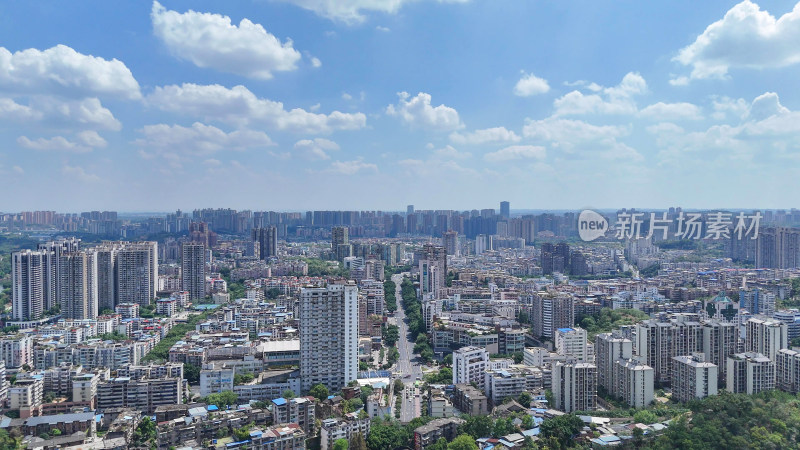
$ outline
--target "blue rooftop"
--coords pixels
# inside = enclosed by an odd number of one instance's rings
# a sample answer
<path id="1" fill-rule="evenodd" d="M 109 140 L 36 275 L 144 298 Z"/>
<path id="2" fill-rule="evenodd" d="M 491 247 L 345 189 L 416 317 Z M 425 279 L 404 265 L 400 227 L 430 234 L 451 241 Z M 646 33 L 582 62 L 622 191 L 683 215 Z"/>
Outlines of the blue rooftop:
<path id="1" fill-rule="evenodd" d="M 574 330 L 571 328 L 559 328 L 558 331 L 563 332 L 569 332 Z"/>
<path id="2" fill-rule="evenodd" d="M 208 405 L 207 410 L 210 411 L 217 411 L 218 409 L 219 408 L 215 405 Z"/>
<path id="3" fill-rule="evenodd" d="M 287 401 L 285 398 L 276 398 L 278 399 L 273 399 L 272 401 L 274 404 L 279 406 L 284 405 L 288 402 Z"/>

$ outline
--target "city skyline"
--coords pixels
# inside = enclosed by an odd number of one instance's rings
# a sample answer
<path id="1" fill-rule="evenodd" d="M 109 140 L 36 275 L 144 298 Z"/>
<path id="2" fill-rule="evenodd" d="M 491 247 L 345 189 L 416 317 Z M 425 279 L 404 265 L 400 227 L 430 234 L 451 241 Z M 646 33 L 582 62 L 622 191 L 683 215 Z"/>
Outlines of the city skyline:
<path id="1" fill-rule="evenodd" d="M 432 209 L 496 205 L 501 199 L 522 207 L 604 209 L 613 206 L 679 205 L 685 208 L 788 208 L 798 181 L 796 168 L 800 98 L 788 87 L 800 74 L 795 22 L 800 21 L 800 6 L 775 1 L 707 3 L 665 2 L 630 5 L 607 2 L 560 4 L 472 1 L 327 2 L 291 0 L 229 4 L 165 1 L 119 5 L 89 2 L 65 8 L 57 2 L 7 4 L 0 7 L 0 143 L 0 172 L 16 195 L 4 201 L 3 210 L 60 209 L 170 210 L 175 203 L 193 207 L 216 205 L 275 209 L 378 209 L 389 202 L 396 210 L 423 197 Z"/>

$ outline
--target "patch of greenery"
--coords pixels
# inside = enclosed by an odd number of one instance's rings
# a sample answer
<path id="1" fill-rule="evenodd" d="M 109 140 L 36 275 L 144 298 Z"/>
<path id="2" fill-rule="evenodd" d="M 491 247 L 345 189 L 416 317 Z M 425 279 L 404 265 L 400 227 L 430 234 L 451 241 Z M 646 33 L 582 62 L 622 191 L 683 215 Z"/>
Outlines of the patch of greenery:
<path id="1" fill-rule="evenodd" d="M 175 325 L 167 334 L 141 361 L 146 362 L 162 360 L 167 360 L 169 349 L 178 341 L 184 338 L 187 332 L 195 330 L 196 324 L 201 322 L 206 319 L 208 315 L 208 310 L 203 313 L 189 316 L 187 323 Z"/>
<path id="2" fill-rule="evenodd" d="M 734 394 L 724 391 L 719 395 L 687 403 L 690 413 L 673 421 L 667 431 L 652 442 L 651 449 L 696 449 L 709 448 L 732 449 L 755 448 L 798 448 L 800 444 L 800 399 L 796 396 L 778 391 L 768 391 L 754 395 Z"/>
<path id="3" fill-rule="evenodd" d="M 647 314 L 641 311 L 633 309 L 620 309 L 602 308 L 599 313 L 593 315 L 580 318 L 576 318 L 576 324 L 587 330 L 589 340 L 593 341 L 597 334 L 609 332 L 623 325 L 631 325 L 640 322 L 649 318 Z"/>

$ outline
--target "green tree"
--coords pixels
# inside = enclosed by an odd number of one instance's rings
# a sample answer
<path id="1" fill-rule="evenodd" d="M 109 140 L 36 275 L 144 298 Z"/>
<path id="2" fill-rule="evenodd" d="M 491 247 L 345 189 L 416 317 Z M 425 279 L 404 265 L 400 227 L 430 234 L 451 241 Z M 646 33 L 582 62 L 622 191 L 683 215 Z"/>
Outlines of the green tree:
<path id="1" fill-rule="evenodd" d="M 646 424 L 650 424 L 654 423 L 658 421 L 658 416 L 651 411 L 647 410 L 641 410 L 636 412 L 633 416 L 634 422 L 639 423 Z"/>
<path id="2" fill-rule="evenodd" d="M 492 431 L 492 435 L 497 438 L 511 434 L 517 432 L 517 428 L 513 424 L 511 418 L 498 418 L 495 422 Z"/>
<path id="3" fill-rule="evenodd" d="M 548 438 L 553 437 L 563 447 L 568 447 L 569 443 L 574 435 L 578 434 L 583 427 L 583 422 L 578 416 L 571 414 L 567 414 L 546 420 L 540 426 L 541 436 Z"/>
<path id="4" fill-rule="evenodd" d="M 351 439 L 350 446 L 350 450 L 368 450 L 367 442 L 366 441 L 361 433 L 355 433 Z"/>
<path id="5" fill-rule="evenodd" d="M 530 407 L 531 401 L 532 403 L 533 397 L 527 392 L 523 392 L 517 397 L 517 402 L 521 405 L 527 408 Z"/>
<path id="6" fill-rule="evenodd" d="M 403 382 L 399 379 L 396 379 L 394 382 L 394 392 L 399 392 L 404 390 L 405 386 Z"/>
<path id="7" fill-rule="evenodd" d="M 6 430 L 0 429 L 0 448 L 7 449 L 17 449 L 17 444 L 15 439 L 9 435 L 9 434 Z"/>
<path id="8" fill-rule="evenodd" d="M 282 393 L 282 397 L 286 399 L 290 399 L 294 398 L 296 394 L 290 389 L 285 389 Z"/>
<path id="9" fill-rule="evenodd" d="M 232 391 L 227 390 L 219 393 L 210 394 L 209 396 L 205 398 L 205 403 L 216 405 L 220 409 L 226 409 L 230 405 L 235 405 L 238 399 L 238 395 Z"/>
<path id="10" fill-rule="evenodd" d="M 245 441 L 250 439 L 250 431 L 251 427 L 250 425 L 239 428 L 233 428 L 233 435 L 236 441 Z"/>
<path id="11" fill-rule="evenodd" d="M 478 447 L 473 437 L 467 434 L 461 434 L 448 444 L 447 449 L 450 450 L 478 450 Z"/>
<path id="12" fill-rule="evenodd" d="M 313 385 L 309 391 L 310 395 L 320 400 L 326 399 L 329 395 L 328 389 L 325 385 L 321 384 Z"/>
<path id="13" fill-rule="evenodd" d="M 333 450 L 348 450 L 349 446 L 349 442 L 346 438 L 342 438 L 336 440 L 333 445 Z"/>
<path id="14" fill-rule="evenodd" d="M 362 386 L 360 392 L 360 397 L 363 403 L 366 404 L 368 398 L 374 391 L 372 387 L 370 386 Z"/>
<path id="15" fill-rule="evenodd" d="M 633 439 L 632 438 L 634 448 L 641 448 L 643 444 L 643 436 L 644 434 L 642 430 L 642 429 L 638 428 L 638 427 L 633 429 L 632 435 Z"/>
<path id="16" fill-rule="evenodd" d="M 427 447 L 426 446 L 426 450 L 447 450 L 448 446 L 448 441 L 443 437 L 440 438 L 434 443 Z"/>
<path id="17" fill-rule="evenodd" d="M 155 440 L 157 436 L 155 423 L 148 417 L 144 417 L 139 423 L 137 427 L 134 431 L 133 438 L 133 442 L 139 445 L 143 445 Z"/>
<path id="18" fill-rule="evenodd" d="M 463 424 L 459 428 L 459 434 L 469 434 L 472 438 L 477 439 L 490 436 L 493 428 L 493 422 L 491 418 L 487 416 L 468 416 Z"/>
<path id="19" fill-rule="evenodd" d="M 190 363 L 184 363 L 184 378 L 191 384 L 198 384 L 200 380 L 200 367 Z"/>
<path id="20" fill-rule="evenodd" d="M 383 326 L 383 338 L 384 344 L 388 347 L 394 346 L 399 339 L 399 329 L 397 325 L 390 325 Z"/>
<path id="21" fill-rule="evenodd" d="M 522 427 L 525 431 L 526 430 L 534 428 L 535 423 L 533 417 L 528 414 L 524 414 L 522 418 Z"/>
<path id="22" fill-rule="evenodd" d="M 373 420 L 370 427 L 370 432 L 366 440 L 367 444 L 370 449 L 392 449 L 406 445 L 411 441 L 412 436 L 404 427 L 400 426 L 398 422 L 390 420 L 378 419 Z"/>

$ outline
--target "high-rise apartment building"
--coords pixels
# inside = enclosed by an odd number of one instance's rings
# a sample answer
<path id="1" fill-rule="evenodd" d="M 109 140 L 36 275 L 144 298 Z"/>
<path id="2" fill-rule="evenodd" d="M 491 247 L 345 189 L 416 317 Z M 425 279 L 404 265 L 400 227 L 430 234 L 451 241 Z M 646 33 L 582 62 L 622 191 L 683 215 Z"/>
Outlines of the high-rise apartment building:
<path id="1" fill-rule="evenodd" d="M 349 240 L 349 227 L 338 226 L 331 229 L 331 249 L 337 260 L 341 262 L 347 257 L 352 256 L 352 246 Z"/>
<path id="2" fill-rule="evenodd" d="M 796 394 L 800 391 L 800 352 L 788 349 L 781 349 L 776 356 L 776 387 L 784 391 Z"/>
<path id="3" fill-rule="evenodd" d="M 642 408 L 650 404 L 654 399 L 654 370 L 649 366 L 645 365 L 634 359 L 617 359 L 614 364 L 614 381 L 613 388 L 609 393 L 613 396 L 619 398 L 631 407 Z"/>
<path id="4" fill-rule="evenodd" d="M 98 314 L 97 263 L 97 256 L 94 252 L 78 251 L 74 252 L 62 253 L 59 257 L 58 269 L 59 277 L 59 296 L 62 317 L 69 319 L 96 319 Z"/>
<path id="5" fill-rule="evenodd" d="M 147 305 L 155 298 L 158 287 L 158 259 L 157 242 L 151 241 L 144 242 L 124 243 L 116 254 L 117 258 L 116 283 L 116 303 L 137 303 L 141 305 Z"/>
<path id="6" fill-rule="evenodd" d="M 598 334 L 595 339 L 595 352 L 596 356 L 595 361 L 598 373 L 598 386 L 604 388 L 608 393 L 614 390 L 614 365 L 617 360 L 627 360 L 631 358 L 633 354 L 633 343 L 630 339 L 624 338 L 619 332 Z"/>
<path id="7" fill-rule="evenodd" d="M 574 300 L 570 295 L 564 294 L 557 294 L 555 295 L 548 294 L 544 295 L 534 295 L 531 319 L 533 326 L 533 333 L 538 336 L 550 339 L 554 339 L 556 330 L 560 328 L 568 328 L 572 326 L 574 322 Z"/>
<path id="8" fill-rule="evenodd" d="M 560 328 L 556 329 L 555 340 L 555 344 L 556 352 L 561 355 L 572 357 L 581 362 L 590 362 L 590 357 L 588 352 L 587 337 L 587 332 L 582 328 L 576 326 L 571 328 Z"/>
<path id="9" fill-rule="evenodd" d="M 732 393 L 746 393 L 750 395 L 769 390 L 774 390 L 776 386 L 776 363 L 760 353 L 748 352 L 735 354 L 727 358 L 726 366 L 727 364 L 726 389 Z"/>
<path id="10" fill-rule="evenodd" d="M 666 322 L 655 320 L 647 320 L 636 325 L 636 354 L 641 357 L 642 362 L 655 370 L 656 381 L 660 383 L 669 384 L 673 373 L 674 357 L 690 355 L 701 352 L 703 348 L 703 334 L 702 325 L 690 316 L 677 316 L 676 318 Z"/>
<path id="11" fill-rule="evenodd" d="M 272 257 L 277 257 L 277 228 L 274 226 L 267 226 L 262 228 L 256 228 L 252 229 L 251 234 L 253 242 L 256 243 L 259 250 L 260 259 L 267 260 Z"/>
<path id="12" fill-rule="evenodd" d="M 194 301 L 204 298 L 206 295 L 205 289 L 206 281 L 205 245 L 197 243 L 183 243 L 182 248 L 181 272 L 182 290 L 189 292 L 189 300 Z"/>
<path id="13" fill-rule="evenodd" d="M 557 362 L 552 369 L 552 390 L 555 409 L 569 413 L 576 411 L 590 411 L 596 409 L 597 373 L 597 367 L 593 364 L 568 361 L 566 362 Z"/>
<path id="14" fill-rule="evenodd" d="M 460 254 L 458 242 L 458 232 L 450 230 L 443 234 L 443 245 L 445 249 L 447 255 L 455 256 L 459 256 Z"/>
<path id="15" fill-rule="evenodd" d="M 762 354 L 774 361 L 779 350 L 789 348 L 788 337 L 788 331 L 786 323 L 777 320 L 759 317 L 750 318 L 746 323 L 745 340 L 745 352 L 753 352 Z"/>
<path id="16" fill-rule="evenodd" d="M 506 201 L 502 201 L 501 203 L 500 201 L 500 215 L 502 218 L 509 219 L 510 217 L 510 202 Z"/>
<path id="17" fill-rule="evenodd" d="M 762 315 L 768 317 L 772 317 L 775 312 L 776 299 L 775 294 L 758 288 L 751 289 L 740 289 L 740 309 L 744 309 L 754 315 Z"/>
<path id="18" fill-rule="evenodd" d="M 307 392 L 312 386 L 322 383 L 332 391 L 337 391 L 357 378 L 358 358 L 358 289 L 354 282 L 349 281 L 341 284 L 329 284 L 325 287 L 310 287 L 301 289 L 300 302 L 300 326 L 301 360 L 300 364 L 302 391 Z"/>
<path id="19" fill-rule="evenodd" d="M 725 380 L 727 372 L 727 358 L 732 355 L 738 352 L 739 338 L 738 324 L 730 322 L 714 320 L 710 320 L 703 323 L 703 346 L 702 350 L 705 356 L 705 360 L 710 362 L 718 366 L 720 380 Z"/>
<path id="20" fill-rule="evenodd" d="M 761 229 L 756 240 L 756 253 L 755 258 L 756 268 L 778 268 L 780 269 L 800 267 L 800 229 L 777 227 Z"/>
<path id="21" fill-rule="evenodd" d="M 12 317 L 16 320 L 24 320 L 37 319 L 42 316 L 45 310 L 47 284 L 48 254 L 44 251 L 37 251 L 26 250 L 13 253 L 12 258 Z"/>
<path id="22" fill-rule="evenodd" d="M 483 389 L 485 381 L 484 378 L 484 371 L 488 368 L 489 358 L 489 354 L 485 348 L 467 346 L 454 351 L 453 354 L 453 384 L 468 384 L 475 383 L 479 388 Z"/>
<path id="23" fill-rule="evenodd" d="M 110 310 L 113 311 L 116 305 L 116 282 L 117 260 L 117 254 L 122 245 L 118 243 L 104 243 L 92 249 L 96 255 L 97 277 L 97 293 L 98 311 Z"/>
<path id="24" fill-rule="evenodd" d="M 672 380 L 672 384 L 673 398 L 680 402 L 687 402 L 694 399 L 701 399 L 718 393 L 718 368 L 715 364 L 704 361 L 703 355 L 684 355 L 674 357 Z"/>
<path id="25" fill-rule="evenodd" d="M 447 265 L 447 254 L 445 248 L 431 244 L 425 244 L 418 258 L 420 278 L 420 288 L 423 294 L 433 293 L 435 296 L 439 296 L 439 291 L 446 287 Z"/>

